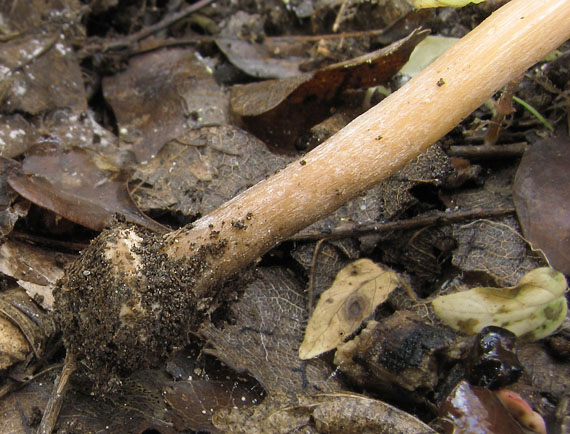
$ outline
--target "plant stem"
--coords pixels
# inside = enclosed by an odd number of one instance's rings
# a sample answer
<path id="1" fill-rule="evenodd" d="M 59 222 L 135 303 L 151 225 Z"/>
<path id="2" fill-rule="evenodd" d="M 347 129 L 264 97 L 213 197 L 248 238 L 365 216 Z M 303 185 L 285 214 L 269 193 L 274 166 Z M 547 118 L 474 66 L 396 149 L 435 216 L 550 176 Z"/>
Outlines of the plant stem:
<path id="1" fill-rule="evenodd" d="M 132 370 L 158 363 L 188 341 L 190 332 L 198 327 L 215 304 L 223 282 L 246 267 L 267 251 L 305 227 L 331 213 L 347 201 L 387 178 L 443 136 L 500 88 L 518 76 L 570 37 L 570 0 L 512 0 L 454 45 L 438 59 L 399 90 L 356 119 L 321 145 L 273 176 L 246 191 L 192 225 L 163 236 L 150 234 L 133 227 L 120 226 L 102 233 L 66 272 L 55 293 L 55 311 L 68 351 L 84 357 L 82 365 L 89 368 L 93 379 L 101 384 L 105 375 L 120 375 Z"/>
<path id="2" fill-rule="evenodd" d="M 494 13 L 478 27 L 454 45 L 430 66 L 399 90 L 359 117 L 314 150 L 265 181 L 261 182 L 194 224 L 191 229 L 184 228 L 166 236 L 165 252 L 171 256 L 192 255 L 193 246 L 205 245 L 212 240 L 212 231 L 216 231 L 216 239 L 227 240 L 227 250 L 211 267 L 209 279 L 224 278 L 245 266 L 277 244 L 310 224 L 331 213 L 347 201 L 384 180 L 443 136 L 504 85 L 517 78 L 528 68 L 570 38 L 570 3 L 566 0 L 553 0 L 538 2 L 530 0 L 513 0 Z"/>

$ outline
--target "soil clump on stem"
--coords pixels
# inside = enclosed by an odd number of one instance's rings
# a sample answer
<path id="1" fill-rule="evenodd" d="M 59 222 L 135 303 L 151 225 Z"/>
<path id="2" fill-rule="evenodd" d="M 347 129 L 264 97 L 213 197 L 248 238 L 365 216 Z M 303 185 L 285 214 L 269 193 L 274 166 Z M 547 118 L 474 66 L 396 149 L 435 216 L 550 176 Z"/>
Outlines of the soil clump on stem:
<path id="1" fill-rule="evenodd" d="M 212 260 L 224 252 L 225 244 L 222 240 L 198 247 L 194 256 L 173 259 L 161 251 L 163 238 L 151 232 L 136 227 L 119 224 L 96 238 L 78 261 L 71 265 L 55 290 L 55 304 L 56 320 L 63 333 L 67 350 L 84 357 L 87 377 L 92 380 L 99 391 L 103 392 L 111 390 L 121 377 L 138 369 L 154 366 L 171 355 L 173 351 L 188 343 L 189 331 L 197 329 L 207 311 L 213 307 L 212 294 L 204 296 L 194 292 L 194 285 Z M 125 235 L 135 244 L 127 246 Z"/>

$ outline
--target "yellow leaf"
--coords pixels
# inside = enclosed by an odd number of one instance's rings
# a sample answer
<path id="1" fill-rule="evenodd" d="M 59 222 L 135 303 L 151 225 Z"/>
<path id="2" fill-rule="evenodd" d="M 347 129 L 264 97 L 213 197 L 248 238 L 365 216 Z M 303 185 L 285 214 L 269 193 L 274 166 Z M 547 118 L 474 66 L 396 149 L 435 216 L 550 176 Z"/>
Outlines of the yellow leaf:
<path id="1" fill-rule="evenodd" d="M 299 349 L 299 357 L 304 360 L 309 359 L 335 348 L 361 325 L 362 321 L 371 315 L 379 304 L 385 301 L 389 295 L 399 284 L 399 279 L 395 273 L 367 259 L 360 259 L 343 268 L 337 275 L 331 287 L 322 294 L 310 320 L 307 326 L 304 340 Z"/>
<path id="2" fill-rule="evenodd" d="M 476 4 L 481 3 L 486 0 L 413 0 L 414 7 L 418 9 L 426 8 L 445 7 L 451 6 L 452 7 L 461 7 L 465 6 L 470 3 L 474 3 Z"/>
<path id="3" fill-rule="evenodd" d="M 554 332 L 566 317 L 567 303 L 565 293 L 567 286 L 566 280 L 563 274 L 551 268 L 544 267 L 530 271 L 520 280 L 519 284 L 513 287 L 501 288 L 477 287 L 467 291 L 436 297 L 432 303 L 436 315 L 445 323 L 452 328 L 470 334 L 477 333 L 486 326 L 493 325 L 505 328 L 517 335 L 530 340 L 540 339 Z"/>

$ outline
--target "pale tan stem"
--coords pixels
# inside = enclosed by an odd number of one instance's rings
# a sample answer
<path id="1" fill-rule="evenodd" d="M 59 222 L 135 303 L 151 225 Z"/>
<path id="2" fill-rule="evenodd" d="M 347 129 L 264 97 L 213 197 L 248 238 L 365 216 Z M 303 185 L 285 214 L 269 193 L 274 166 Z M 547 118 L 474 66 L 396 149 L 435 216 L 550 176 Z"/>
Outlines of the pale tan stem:
<path id="1" fill-rule="evenodd" d="M 117 381 L 118 376 L 142 367 L 154 366 L 185 344 L 207 314 L 216 304 L 215 296 L 223 293 L 216 285 L 249 264 L 276 244 L 313 222 L 329 214 L 345 202 L 386 178 L 445 134 L 497 90 L 570 37 L 570 0 L 512 0 L 455 45 L 434 64 L 380 104 L 358 118 L 324 144 L 275 175 L 245 192 L 194 224 L 162 238 L 137 228 L 120 225 L 103 232 L 66 272 L 55 291 L 55 316 L 62 331 L 68 352 L 80 356 L 87 373 L 102 391 L 112 390 Z"/>
<path id="2" fill-rule="evenodd" d="M 227 247 L 221 258 L 213 262 L 209 271 L 204 277 L 204 290 L 211 284 L 237 271 L 286 238 L 332 212 L 347 201 L 385 179 L 442 137 L 499 89 L 570 38 L 570 0 L 513 0 L 505 5 L 447 51 L 434 63 L 399 90 L 355 120 L 320 146 L 275 175 L 253 187 L 194 224 L 192 229 L 184 228 L 166 236 L 165 251 L 172 257 L 190 256 L 197 246 L 209 244 L 213 239 L 226 240 Z"/>

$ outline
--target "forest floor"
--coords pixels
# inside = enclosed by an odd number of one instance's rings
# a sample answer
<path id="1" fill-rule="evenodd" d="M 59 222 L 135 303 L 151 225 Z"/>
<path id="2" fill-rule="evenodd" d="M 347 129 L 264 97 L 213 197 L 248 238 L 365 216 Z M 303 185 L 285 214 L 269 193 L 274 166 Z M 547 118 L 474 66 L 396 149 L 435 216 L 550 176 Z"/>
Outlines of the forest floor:
<path id="1" fill-rule="evenodd" d="M 198 330 L 187 331 L 191 342 L 162 364 L 114 378 L 113 387 L 102 387 L 79 359 L 55 427 L 57 433 L 164 433 L 194 432 L 411 433 L 446 432 L 470 422 L 475 428 L 460 432 L 541 432 L 524 401 L 545 420 L 550 434 L 570 430 L 570 323 L 563 310 L 552 313 L 547 306 L 565 306 L 565 287 L 551 291 L 552 273 L 543 287 L 553 298 L 536 305 L 521 299 L 519 281 L 534 269 L 548 266 L 570 275 L 570 46 L 568 42 L 485 103 L 425 153 L 378 186 L 278 246 L 231 281 Z M 407 0 L 373 1 L 347 0 L 203 0 L 193 3 L 180 0 L 31 0 L 0 3 L 0 243 L 0 432 L 35 433 L 67 354 L 53 312 L 53 289 L 67 268 L 100 232 L 117 221 L 135 224 L 159 235 L 191 223 L 311 150 L 402 85 L 439 54 L 507 1 L 493 0 L 465 7 L 415 10 Z M 478 287 L 510 288 L 499 326 L 523 330 L 518 337 L 501 327 L 475 327 L 488 312 L 465 310 L 454 328 L 431 304 L 436 297 Z M 561 322 L 561 328 L 545 337 L 536 330 Z M 450 309 L 461 311 L 464 299 Z M 543 314 L 537 325 L 528 321 Z"/>

